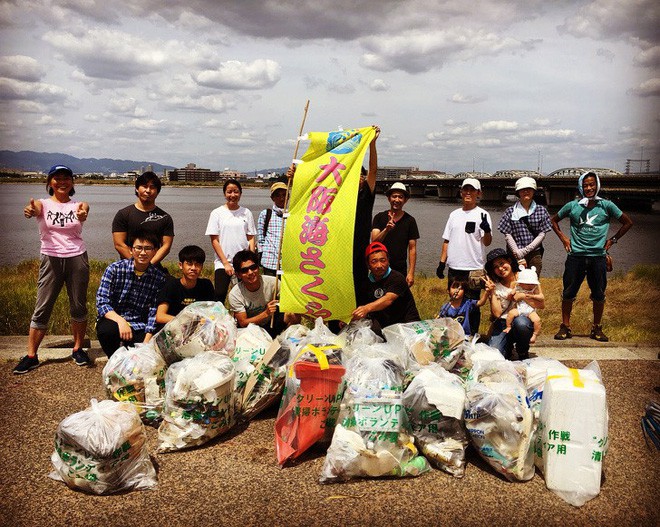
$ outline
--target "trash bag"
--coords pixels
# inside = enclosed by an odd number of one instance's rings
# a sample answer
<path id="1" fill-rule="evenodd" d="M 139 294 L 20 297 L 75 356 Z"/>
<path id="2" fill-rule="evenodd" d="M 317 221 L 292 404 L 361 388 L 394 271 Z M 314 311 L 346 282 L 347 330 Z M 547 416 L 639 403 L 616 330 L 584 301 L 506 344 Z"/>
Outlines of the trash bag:
<path id="1" fill-rule="evenodd" d="M 461 354 L 460 345 L 465 341 L 465 333 L 460 323 L 450 318 L 440 318 L 414 322 L 395 324 L 382 329 L 387 342 L 404 349 L 408 352 L 408 369 L 416 369 L 421 365 L 425 365 L 431 362 L 435 362 L 442 365 L 447 370 L 451 370 Z"/>
<path id="2" fill-rule="evenodd" d="M 227 431 L 235 424 L 236 414 L 236 404 L 234 392 L 235 367 L 232 361 L 226 353 L 202 352 L 194 357 L 185 359 L 170 366 L 166 376 L 166 394 L 162 421 L 158 430 L 159 452 L 173 451 L 200 445 Z"/>
<path id="3" fill-rule="evenodd" d="M 578 507 L 600 494 L 600 489 L 603 463 L 609 446 L 608 431 L 608 413 L 605 388 L 597 364 L 593 363 L 584 369 L 550 368 L 547 372 L 540 411 L 539 432 L 535 449 L 542 459 L 542 471 L 547 488 L 572 505 Z"/>
<path id="4" fill-rule="evenodd" d="M 161 355 L 156 350 L 152 343 L 138 344 L 133 347 L 120 347 L 109 359 L 102 372 L 103 380 L 109 397 L 118 401 L 126 401 L 136 405 L 144 424 L 156 425 L 160 422 L 165 391 L 165 384 L 164 380 L 167 367 Z"/>
<path id="5" fill-rule="evenodd" d="M 221 302 L 204 301 L 203 302 L 196 302 L 187 306 L 172 320 L 165 325 L 153 338 L 154 344 L 168 365 L 186 358 L 192 357 L 204 351 L 224 351 L 231 355 L 234 349 L 237 330 L 235 321 Z"/>
<path id="6" fill-rule="evenodd" d="M 466 395 L 463 381 L 456 375 L 446 371 L 439 364 L 431 363 L 422 367 L 404 392 L 403 401 L 417 447 L 431 464 L 431 465 L 456 477 L 463 477 L 465 473 L 465 452 L 468 445 L 468 438 L 463 421 L 463 417 Z"/>
<path id="7" fill-rule="evenodd" d="M 477 361 L 468 376 L 466 390 L 465 424 L 473 444 L 481 456 L 497 471 L 511 481 L 527 481 L 534 476 L 534 465 L 532 441 L 535 430 L 535 424 L 532 411 L 528 402 L 524 376 L 526 370 L 520 365 L 504 360 L 495 361 Z"/>
<path id="8" fill-rule="evenodd" d="M 289 351 L 282 348 L 276 338 L 275 342 L 264 329 L 254 324 L 249 324 L 247 328 L 239 331 L 233 358 L 237 372 L 234 391 L 237 395 L 242 419 L 249 420 L 279 399 L 283 390 L 286 376 L 286 368 L 289 357 Z"/>
<path id="9" fill-rule="evenodd" d="M 461 351 L 458 359 L 451 371 L 456 374 L 464 380 L 467 378 L 474 364 L 478 361 L 497 361 L 505 359 L 498 349 L 487 345 L 487 344 L 477 342 L 478 336 L 475 336 L 471 339 L 467 340 L 461 344 Z"/>
<path id="10" fill-rule="evenodd" d="M 372 321 L 366 318 L 354 321 L 342 328 L 338 335 L 337 335 L 341 342 L 342 347 L 344 351 L 344 360 L 347 360 L 353 356 L 356 350 L 361 349 L 367 346 L 385 341 L 372 330 Z"/>
<path id="11" fill-rule="evenodd" d="M 417 451 L 402 400 L 402 384 L 405 372 L 400 364 L 388 358 L 364 356 L 359 353 L 347 361 L 346 388 L 337 424 L 327 454 L 319 481 L 323 483 L 343 482 L 355 477 L 415 476 L 430 470 L 428 463 Z"/>
<path id="12" fill-rule="evenodd" d="M 106 400 L 98 402 L 92 398 L 90 407 L 83 411 L 71 414 L 60 422 L 55 433 L 55 450 L 50 458 L 55 470 L 48 475 L 53 479 L 63 482 L 72 489 L 95 494 L 109 494 L 124 491 L 154 489 L 157 484 L 156 472 L 149 456 L 146 445 L 146 434 L 136 407 L 129 403 Z"/>
<path id="13" fill-rule="evenodd" d="M 346 370 L 341 363 L 341 348 L 335 344 L 308 343 L 301 346 L 293 363 L 288 368 L 286 383 L 275 425 L 275 438 L 277 459 L 280 465 L 298 457 L 315 443 L 323 439 L 327 432 L 334 427 L 343 390 L 342 378 Z"/>

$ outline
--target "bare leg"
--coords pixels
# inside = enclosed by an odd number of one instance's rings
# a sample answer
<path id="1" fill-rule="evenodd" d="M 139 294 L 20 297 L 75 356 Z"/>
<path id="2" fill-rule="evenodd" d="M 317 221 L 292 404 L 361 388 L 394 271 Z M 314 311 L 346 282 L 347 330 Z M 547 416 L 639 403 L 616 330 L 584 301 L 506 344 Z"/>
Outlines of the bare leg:
<path id="1" fill-rule="evenodd" d="M 506 327 L 503 331 L 503 333 L 507 333 L 511 330 L 513 321 L 519 314 L 519 313 L 518 309 L 511 309 L 507 315 L 506 322 Z"/>
<path id="2" fill-rule="evenodd" d="M 73 350 L 78 350 L 82 349 L 86 331 L 87 321 L 80 322 L 72 321 L 71 322 L 72 333 L 74 340 Z"/>
<path id="3" fill-rule="evenodd" d="M 28 351 L 27 355 L 30 357 L 36 356 L 39 347 L 42 341 L 46 334 L 46 329 L 39 329 L 30 327 L 29 333 L 28 344 Z"/>
<path id="4" fill-rule="evenodd" d="M 533 333 L 530 339 L 530 345 L 536 342 L 537 337 L 540 333 L 541 327 L 541 321 L 539 315 L 534 311 L 528 315 L 529 319 L 533 322 L 534 328 Z"/>

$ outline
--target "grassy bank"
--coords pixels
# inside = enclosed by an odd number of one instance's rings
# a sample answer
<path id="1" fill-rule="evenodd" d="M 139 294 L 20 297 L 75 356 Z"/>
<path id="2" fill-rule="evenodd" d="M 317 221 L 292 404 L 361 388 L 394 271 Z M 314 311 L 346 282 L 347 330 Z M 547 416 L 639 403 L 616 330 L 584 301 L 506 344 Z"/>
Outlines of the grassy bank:
<path id="1" fill-rule="evenodd" d="M 607 303 L 603 322 L 606 334 L 614 341 L 660 345 L 660 335 L 656 329 L 657 314 L 655 310 L 660 306 L 660 265 L 637 266 L 626 274 L 616 273 L 608 275 Z M 27 334 L 36 296 L 36 284 L 38 272 L 38 261 L 32 260 L 21 263 L 17 266 L 0 268 L 0 335 L 16 335 Z M 445 280 L 418 275 L 413 290 L 420 314 L 424 318 L 433 318 L 447 297 Z M 558 328 L 561 320 L 560 310 L 562 285 L 560 278 L 540 278 L 546 298 L 546 309 L 541 312 L 544 336 L 553 335 Z M 571 324 L 575 334 L 584 335 L 589 333 L 592 317 L 588 288 L 585 281 L 575 304 Z M 49 334 L 69 334 L 68 301 L 64 289 L 57 302 L 49 327 Z M 88 300 L 90 310 L 89 321 L 96 320 L 95 297 L 101 275 L 108 262 L 92 261 Z M 485 307 L 482 311 L 482 332 L 486 331 L 488 324 L 487 312 Z M 172 274 L 178 274 L 178 267 L 170 262 L 167 266 Z M 211 266 L 206 264 L 204 276 L 212 278 Z M 93 324 L 89 323 L 88 336 L 95 338 Z"/>

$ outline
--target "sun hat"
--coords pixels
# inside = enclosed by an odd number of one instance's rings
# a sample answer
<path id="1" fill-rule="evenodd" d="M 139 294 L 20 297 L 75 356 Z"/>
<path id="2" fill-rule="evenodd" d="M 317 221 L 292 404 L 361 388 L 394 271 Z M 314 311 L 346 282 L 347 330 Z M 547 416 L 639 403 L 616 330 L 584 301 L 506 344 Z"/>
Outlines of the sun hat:
<path id="1" fill-rule="evenodd" d="M 493 271 L 493 264 L 496 259 L 500 258 L 504 258 L 510 262 L 512 269 L 512 271 L 517 272 L 519 271 L 519 267 L 517 262 L 515 258 L 504 249 L 500 248 L 497 248 L 492 250 L 487 254 L 485 268 L 488 274 L 491 275 Z"/>
<path id="2" fill-rule="evenodd" d="M 384 252 L 388 255 L 388 251 L 385 245 L 379 242 L 372 242 L 372 243 L 368 245 L 365 251 L 365 258 L 367 258 L 372 254 L 376 252 Z"/>
<path id="3" fill-rule="evenodd" d="M 271 197 L 277 190 L 287 190 L 287 186 L 285 183 L 281 182 L 277 182 L 270 186 L 270 193 Z"/>
<path id="4" fill-rule="evenodd" d="M 404 184 L 400 182 L 396 182 L 387 190 L 385 194 L 389 197 L 391 193 L 392 193 L 396 191 L 402 192 L 407 198 L 411 197 L 409 192 Z"/>
<path id="5" fill-rule="evenodd" d="M 519 283 L 533 285 L 539 285 L 539 281 L 535 266 L 532 266 L 530 269 L 524 268 L 519 271 L 517 281 Z"/>
<path id="6" fill-rule="evenodd" d="M 481 191 L 481 185 L 479 181 L 477 179 L 473 178 L 467 178 L 465 179 L 464 179 L 461 185 L 461 189 L 466 186 L 471 186 L 477 190 L 477 191 Z"/>
<path id="7" fill-rule="evenodd" d="M 537 191 L 537 186 L 536 182 L 533 177 L 525 176 L 516 180 L 515 187 L 516 192 L 523 189 L 530 188 Z"/>

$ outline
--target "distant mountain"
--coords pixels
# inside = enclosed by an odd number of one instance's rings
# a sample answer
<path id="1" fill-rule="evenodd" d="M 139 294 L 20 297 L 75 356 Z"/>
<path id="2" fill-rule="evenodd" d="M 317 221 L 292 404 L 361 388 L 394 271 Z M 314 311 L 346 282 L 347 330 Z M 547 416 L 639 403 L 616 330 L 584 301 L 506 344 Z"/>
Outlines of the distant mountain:
<path id="1" fill-rule="evenodd" d="M 91 158 L 80 159 L 67 154 L 26 151 L 17 152 L 2 150 L 0 154 L 0 167 L 18 169 L 24 171 L 36 171 L 47 172 L 50 167 L 56 164 L 63 164 L 71 168 L 74 173 L 101 173 L 108 174 L 113 172 L 122 173 L 135 170 L 135 171 L 146 170 L 147 165 L 151 165 L 154 172 L 161 174 L 165 169 L 173 169 L 177 167 L 146 161 L 120 160 L 105 158 L 101 159 Z"/>

